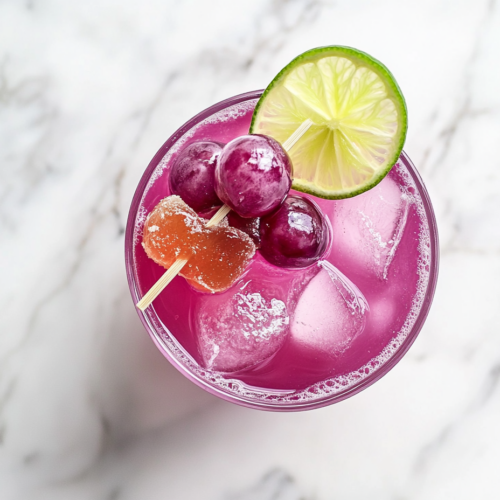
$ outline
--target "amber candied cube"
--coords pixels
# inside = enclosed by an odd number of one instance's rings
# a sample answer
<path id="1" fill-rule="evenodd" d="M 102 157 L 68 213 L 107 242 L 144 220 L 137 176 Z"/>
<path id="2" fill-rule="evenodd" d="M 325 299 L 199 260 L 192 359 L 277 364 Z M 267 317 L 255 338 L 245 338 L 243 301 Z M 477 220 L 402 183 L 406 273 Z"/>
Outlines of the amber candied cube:
<path id="1" fill-rule="evenodd" d="M 206 227 L 206 220 L 200 217 L 178 196 L 169 196 L 158 203 L 146 220 L 143 233 L 143 246 L 148 256 L 161 266 L 168 268 L 178 259 L 188 259 L 187 263 L 180 272 L 196 288 L 214 293 L 226 290 L 241 276 L 255 252 L 255 245 L 249 236 L 236 228 L 230 227 L 224 222 L 216 226 Z"/>

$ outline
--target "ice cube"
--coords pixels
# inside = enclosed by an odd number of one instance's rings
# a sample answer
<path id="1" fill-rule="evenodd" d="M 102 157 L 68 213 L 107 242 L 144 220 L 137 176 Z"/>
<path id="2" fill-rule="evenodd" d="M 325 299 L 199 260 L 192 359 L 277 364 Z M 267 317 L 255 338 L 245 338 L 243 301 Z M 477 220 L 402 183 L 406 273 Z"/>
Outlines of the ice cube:
<path id="1" fill-rule="evenodd" d="M 225 293 L 203 297 L 196 318 L 199 346 L 205 366 L 221 372 L 235 372 L 251 367 L 270 357 L 282 346 L 289 331 L 289 316 L 286 304 L 287 297 L 280 288 L 274 285 L 271 281 L 246 278 Z"/>
<path id="2" fill-rule="evenodd" d="M 358 196 L 336 202 L 333 218 L 334 235 L 332 249 L 332 258 L 346 259 L 350 265 L 356 266 L 360 272 L 374 275 L 380 279 L 386 280 L 389 268 L 403 234 L 409 210 L 410 200 L 407 194 L 403 193 L 396 182 L 387 176 L 382 182 L 372 189 Z"/>
<path id="3" fill-rule="evenodd" d="M 328 262 L 320 261 L 321 270 L 308 284 L 298 301 L 291 324 L 291 335 L 294 341 L 315 349 L 335 355 L 342 353 L 349 345 L 364 329 L 369 308 L 367 301 L 357 287 L 337 269 Z"/>

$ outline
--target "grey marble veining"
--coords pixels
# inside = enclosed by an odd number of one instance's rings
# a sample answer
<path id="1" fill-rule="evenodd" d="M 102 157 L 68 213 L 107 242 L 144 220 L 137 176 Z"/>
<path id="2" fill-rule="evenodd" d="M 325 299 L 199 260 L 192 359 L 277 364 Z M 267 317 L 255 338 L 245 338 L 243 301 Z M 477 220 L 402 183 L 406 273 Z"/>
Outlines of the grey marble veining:
<path id="1" fill-rule="evenodd" d="M 222 1 L 66 2 L 59 0 L 0 2 L 0 278 L 0 498 L 8 500 L 159 499 L 268 500 L 391 499 L 395 500 L 494 499 L 500 490 L 500 426 L 500 308 L 500 164 L 498 152 L 500 133 L 500 6 L 496 0 L 355 1 L 289 0 Z M 183 378 L 157 353 L 138 320 L 127 289 L 123 259 L 123 235 L 129 204 L 140 176 L 159 146 L 185 121 L 204 108 L 231 95 L 263 87 L 295 54 L 327 43 L 349 45 L 371 52 L 393 70 L 407 99 L 410 121 L 406 150 L 422 174 L 436 209 L 441 242 L 441 271 L 435 301 L 424 329 L 403 361 L 372 388 L 338 405 L 306 413 L 279 415 L 248 410 L 218 401 Z"/>
<path id="2" fill-rule="evenodd" d="M 307 500 L 298 490 L 292 477 L 281 469 L 272 469 L 259 480 L 256 484 L 237 493 L 226 495 L 224 500 Z"/>

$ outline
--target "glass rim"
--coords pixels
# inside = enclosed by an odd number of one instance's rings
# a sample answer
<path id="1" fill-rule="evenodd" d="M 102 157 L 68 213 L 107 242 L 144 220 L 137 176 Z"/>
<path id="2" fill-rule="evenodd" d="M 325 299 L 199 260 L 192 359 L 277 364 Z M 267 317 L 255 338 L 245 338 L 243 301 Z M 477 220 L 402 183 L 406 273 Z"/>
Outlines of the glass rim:
<path id="1" fill-rule="evenodd" d="M 385 363 L 365 378 L 343 391 L 324 396 L 315 400 L 289 403 L 257 400 L 252 400 L 238 394 L 226 391 L 221 387 L 212 384 L 195 374 L 170 352 L 170 350 L 156 330 L 155 326 L 147 314 L 135 308 L 144 327 L 157 347 L 173 366 L 191 381 L 208 392 L 225 400 L 248 408 L 285 412 L 309 410 L 326 406 L 342 401 L 360 392 L 379 380 L 391 370 L 404 356 L 418 336 L 428 315 L 436 289 L 439 266 L 439 240 L 436 220 L 429 195 L 420 175 L 406 153 L 402 151 L 400 159 L 406 167 L 419 192 L 428 222 L 430 247 L 429 278 L 424 298 L 414 325 L 400 346 Z M 167 153 L 186 132 L 209 116 L 230 106 L 246 101 L 259 98 L 264 90 L 256 90 L 234 96 L 219 102 L 207 108 L 190 119 L 168 138 L 150 161 L 139 182 L 130 205 L 125 234 L 125 261 L 128 284 L 134 305 L 142 298 L 134 272 L 134 229 L 138 211 L 146 188 L 155 169 Z M 174 343 L 179 344 L 174 335 L 164 326 Z M 273 394 L 280 391 L 271 391 Z"/>

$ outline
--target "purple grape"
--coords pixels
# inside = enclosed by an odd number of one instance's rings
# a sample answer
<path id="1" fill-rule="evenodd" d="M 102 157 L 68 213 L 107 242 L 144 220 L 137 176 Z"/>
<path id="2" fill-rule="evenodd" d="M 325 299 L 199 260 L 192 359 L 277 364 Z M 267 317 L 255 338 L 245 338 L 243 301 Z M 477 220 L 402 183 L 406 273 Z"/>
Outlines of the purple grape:
<path id="1" fill-rule="evenodd" d="M 180 152 L 171 168 L 169 180 L 171 193 L 181 197 L 183 201 L 197 212 L 201 212 L 222 204 L 215 191 L 214 185 L 215 181 L 214 176 L 217 159 L 221 152 L 223 145 L 215 142 L 206 141 L 192 143 Z"/>
<path id="2" fill-rule="evenodd" d="M 258 249 L 260 246 L 260 235 L 259 231 L 260 223 L 260 218 L 246 218 L 240 217 L 236 212 L 232 211 L 228 214 L 227 218 L 229 225 L 238 229 L 244 232 L 250 236 Z"/>
<path id="3" fill-rule="evenodd" d="M 292 165 L 289 156 L 278 142 L 270 137 L 256 134 L 238 137 L 224 147 L 218 160 L 215 175 L 215 188 L 219 198 L 239 215 L 245 218 L 261 217 L 270 214 L 279 207 L 287 195 L 291 185 L 291 171 Z"/>
<path id="4" fill-rule="evenodd" d="M 277 212 L 261 219 L 260 229 L 261 243 L 261 253 L 269 262 L 277 266 L 297 268 L 309 266 L 320 258 L 327 246 L 329 233 L 327 224 L 319 208 L 306 198 L 299 196 L 289 195 Z"/>

